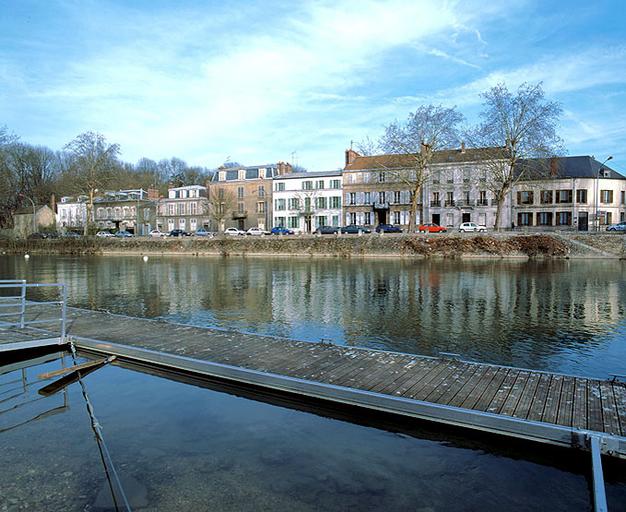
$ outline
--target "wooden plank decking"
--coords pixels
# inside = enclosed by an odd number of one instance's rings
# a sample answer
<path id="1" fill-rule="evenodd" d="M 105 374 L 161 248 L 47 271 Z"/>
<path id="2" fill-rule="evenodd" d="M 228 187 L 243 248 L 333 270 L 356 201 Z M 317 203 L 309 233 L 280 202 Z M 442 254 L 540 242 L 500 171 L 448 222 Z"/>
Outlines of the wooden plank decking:
<path id="1" fill-rule="evenodd" d="M 608 433 L 617 436 L 626 436 L 626 385 L 622 383 L 491 365 L 298 341 L 181 325 L 73 308 L 69 308 L 68 334 L 74 336 L 112 342 L 270 373 L 434 403 L 553 424 Z"/>

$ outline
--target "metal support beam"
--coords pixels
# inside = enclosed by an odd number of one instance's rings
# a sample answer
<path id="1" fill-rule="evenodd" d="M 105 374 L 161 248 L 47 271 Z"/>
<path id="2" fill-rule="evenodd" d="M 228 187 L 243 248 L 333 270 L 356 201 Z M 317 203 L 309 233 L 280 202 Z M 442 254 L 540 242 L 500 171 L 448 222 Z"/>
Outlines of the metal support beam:
<path id="1" fill-rule="evenodd" d="M 602 466 L 600 446 L 600 437 L 596 435 L 589 435 L 588 440 L 589 438 L 592 461 L 593 487 L 594 509 L 595 512 L 608 512 Z"/>

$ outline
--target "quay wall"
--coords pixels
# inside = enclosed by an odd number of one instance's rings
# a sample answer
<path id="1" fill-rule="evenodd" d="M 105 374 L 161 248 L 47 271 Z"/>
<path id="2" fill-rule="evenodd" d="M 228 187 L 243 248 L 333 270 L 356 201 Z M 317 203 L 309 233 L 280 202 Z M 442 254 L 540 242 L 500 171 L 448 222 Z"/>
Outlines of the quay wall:
<path id="1" fill-rule="evenodd" d="M 22 240 L 0 240 L 0 254 L 116 255 L 163 255 L 172 254 L 204 256 L 277 256 L 336 257 L 344 258 L 361 257 L 446 258 L 525 258 L 626 259 L 626 235 L 616 234 L 516 234 L 511 233 L 471 234 L 451 234 L 410 235 L 353 235 L 232 237 L 219 236 L 212 239 L 186 238 L 148 239 L 144 238 L 126 239 L 99 239 L 94 237 L 70 239 Z"/>

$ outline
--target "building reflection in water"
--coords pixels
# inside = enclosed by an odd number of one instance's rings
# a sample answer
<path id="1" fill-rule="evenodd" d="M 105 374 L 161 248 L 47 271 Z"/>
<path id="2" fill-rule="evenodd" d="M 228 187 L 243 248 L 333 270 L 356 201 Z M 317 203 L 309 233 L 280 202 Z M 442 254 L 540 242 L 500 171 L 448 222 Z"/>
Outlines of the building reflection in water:
<path id="1" fill-rule="evenodd" d="M 140 257 L 32 257 L 28 262 L 22 258 L 4 256 L 0 261 L 0 277 L 21 277 L 40 282 L 67 282 L 72 305 L 137 316 L 162 317 L 168 320 L 315 341 L 326 338 L 336 343 L 434 355 L 441 351 L 458 353 L 467 358 L 504 364 L 604 376 L 610 373 L 626 373 L 626 303 L 625 264 L 616 262 L 432 261 L 394 261 L 315 259 L 153 257 L 145 264 Z"/>

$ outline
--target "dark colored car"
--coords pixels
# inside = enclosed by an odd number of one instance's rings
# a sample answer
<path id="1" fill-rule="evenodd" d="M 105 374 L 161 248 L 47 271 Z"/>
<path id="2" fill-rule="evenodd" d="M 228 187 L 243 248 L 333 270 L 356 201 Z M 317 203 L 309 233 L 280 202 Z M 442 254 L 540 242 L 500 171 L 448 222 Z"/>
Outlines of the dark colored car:
<path id="1" fill-rule="evenodd" d="M 63 234 L 62 235 L 63 238 L 81 238 L 81 235 L 75 232 L 69 231 L 68 231 Z"/>
<path id="2" fill-rule="evenodd" d="M 315 231 L 316 234 L 322 234 L 320 235 L 330 234 L 334 234 L 338 233 L 339 229 L 338 227 L 328 226 L 319 226 Z"/>
<path id="3" fill-rule="evenodd" d="M 376 228 L 376 232 L 379 233 L 402 233 L 402 229 L 400 227 L 390 224 L 379 224 Z"/>
<path id="4" fill-rule="evenodd" d="M 121 230 L 115 233 L 115 237 L 120 238 L 130 238 L 134 236 L 129 232 L 124 230 Z"/>
<path id="5" fill-rule="evenodd" d="M 175 230 L 171 230 L 169 234 L 170 237 L 176 237 L 191 236 L 191 233 L 185 231 L 181 229 L 173 229 Z"/>
<path id="6" fill-rule="evenodd" d="M 358 234 L 359 232 L 364 233 L 371 233 L 370 229 L 364 226 L 356 225 L 349 225 L 341 228 L 341 233 L 346 234 Z"/>
<path id="7" fill-rule="evenodd" d="M 271 234 L 274 235 L 293 235 L 294 231 L 287 228 L 283 226 L 276 226 L 271 229 Z"/>
<path id="8" fill-rule="evenodd" d="M 46 239 L 47 237 L 45 233 L 44 233 L 34 232 L 36 233 L 32 233 L 27 236 L 27 239 L 31 240 L 40 239 Z"/>

